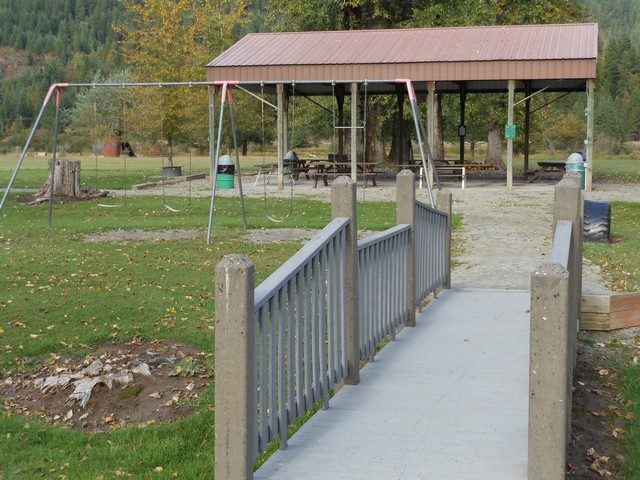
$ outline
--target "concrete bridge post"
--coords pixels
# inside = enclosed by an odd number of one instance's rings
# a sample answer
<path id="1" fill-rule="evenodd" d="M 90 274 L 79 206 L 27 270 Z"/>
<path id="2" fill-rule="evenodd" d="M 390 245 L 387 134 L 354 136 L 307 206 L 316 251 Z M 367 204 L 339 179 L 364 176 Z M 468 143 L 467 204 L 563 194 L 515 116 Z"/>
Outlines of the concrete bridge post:
<path id="1" fill-rule="evenodd" d="M 255 421 L 254 346 L 253 310 L 254 304 L 254 266 L 244 255 L 226 255 L 216 268 L 215 289 L 216 319 L 215 324 L 215 434 L 214 478 L 233 480 L 252 480 L 253 474 Z"/>

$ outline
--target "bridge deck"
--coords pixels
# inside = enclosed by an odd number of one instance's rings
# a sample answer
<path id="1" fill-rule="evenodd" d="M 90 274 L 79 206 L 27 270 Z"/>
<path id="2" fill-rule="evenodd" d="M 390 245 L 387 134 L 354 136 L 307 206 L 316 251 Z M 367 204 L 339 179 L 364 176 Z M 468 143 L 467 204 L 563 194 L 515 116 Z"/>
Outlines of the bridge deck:
<path id="1" fill-rule="evenodd" d="M 290 439 L 288 449 L 274 454 L 255 474 L 254 479 L 326 480 L 331 479 L 439 479 L 510 480 L 527 479 L 528 360 L 529 350 L 529 291 L 469 290 L 448 290 L 441 293 L 418 318 L 416 327 L 403 329 L 394 342 L 385 347 L 375 361 L 362 368 L 360 385 L 345 387 L 334 396 L 328 410 L 319 412 Z"/>

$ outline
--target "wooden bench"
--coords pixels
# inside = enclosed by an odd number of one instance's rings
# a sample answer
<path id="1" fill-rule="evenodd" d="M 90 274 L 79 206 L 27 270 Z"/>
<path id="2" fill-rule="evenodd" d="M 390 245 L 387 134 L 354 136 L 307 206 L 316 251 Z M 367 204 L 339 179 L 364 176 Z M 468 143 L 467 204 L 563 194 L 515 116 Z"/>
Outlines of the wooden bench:
<path id="1" fill-rule="evenodd" d="M 538 164 L 540 168 L 527 170 L 525 174 L 525 179 L 526 183 L 531 183 L 540 177 L 545 177 L 562 178 L 566 172 L 566 167 L 565 162 L 559 161 L 539 161 Z"/>
<path id="2" fill-rule="evenodd" d="M 313 188 L 317 188 L 318 180 L 322 179 L 325 186 L 328 186 L 328 179 L 329 175 L 336 175 L 326 172 L 313 171 L 308 173 L 310 175 L 314 182 Z"/>
<path id="3" fill-rule="evenodd" d="M 364 186 L 366 187 L 368 183 L 368 182 L 370 178 L 373 186 L 377 186 L 376 180 L 377 174 L 377 172 L 363 172 L 357 174 L 362 176 L 364 181 Z"/>
<path id="4" fill-rule="evenodd" d="M 335 178 L 342 175 L 346 176 L 350 176 L 351 172 L 343 169 L 338 169 L 338 171 L 328 171 L 322 168 L 313 167 L 309 169 L 308 174 L 314 182 L 313 188 L 316 188 L 319 180 L 322 180 L 324 185 L 328 187 L 328 177 Z M 377 172 L 369 171 L 360 171 L 356 174 L 364 181 L 364 187 L 366 187 L 370 180 L 373 186 L 377 186 Z"/>

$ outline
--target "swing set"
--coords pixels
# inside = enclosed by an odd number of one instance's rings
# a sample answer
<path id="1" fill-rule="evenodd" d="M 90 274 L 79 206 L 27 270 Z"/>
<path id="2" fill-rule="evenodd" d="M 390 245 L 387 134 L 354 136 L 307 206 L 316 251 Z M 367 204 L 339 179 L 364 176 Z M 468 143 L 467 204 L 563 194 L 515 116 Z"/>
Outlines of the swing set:
<path id="1" fill-rule="evenodd" d="M 63 90 L 67 88 L 93 88 L 94 96 L 94 133 L 97 133 L 98 118 L 96 92 L 96 88 L 159 87 L 205 86 L 209 88 L 209 127 L 210 169 L 212 177 L 211 198 L 207 234 L 207 244 L 211 239 L 219 161 L 220 155 L 225 109 L 228 108 L 235 156 L 235 168 L 239 176 L 238 189 L 241 205 L 244 229 L 247 228 L 236 125 L 232 91 L 234 86 L 248 93 L 262 102 L 262 115 L 263 155 L 264 153 L 264 128 L 265 105 L 272 107 L 278 112 L 279 134 L 278 176 L 280 185 L 284 171 L 282 145 L 282 95 L 279 90 L 277 107 L 266 100 L 265 85 L 274 86 L 284 89 L 284 82 L 259 82 L 259 95 L 252 93 L 247 87 L 257 87 L 255 82 L 218 81 L 212 82 L 200 82 L 121 83 L 88 83 L 84 84 L 56 83 L 51 86 L 46 96 L 0 203 L 0 212 L 3 207 L 47 106 L 55 92 L 55 120 L 51 166 L 49 175 L 52 181 L 56 160 L 58 135 L 60 123 L 60 101 Z M 414 88 L 411 80 L 405 79 L 383 81 L 343 82 L 355 85 L 361 83 L 364 87 L 364 124 L 358 125 L 352 120 L 352 126 L 336 125 L 336 81 L 330 81 L 331 93 L 334 100 L 332 115 L 334 143 L 337 132 L 341 129 L 352 129 L 352 151 L 355 151 L 355 130 L 363 129 L 363 141 L 366 147 L 366 131 L 368 88 L 370 84 L 379 83 L 404 85 L 408 93 L 424 172 L 431 172 L 440 189 L 440 184 L 419 110 Z M 171 212 L 181 212 L 191 205 L 192 191 L 190 182 L 187 204 L 181 208 L 169 205 L 165 188 L 167 182 L 163 174 L 163 206 Z M 125 186 L 123 201 L 111 204 L 100 202 L 99 206 L 109 208 L 121 207 L 128 203 L 127 154 L 123 160 Z M 280 223 L 290 217 L 293 211 L 293 177 L 289 212 L 282 218 L 278 219 L 268 213 L 266 186 L 263 191 L 265 214 L 271 221 Z M 291 81 L 293 120 L 292 128 L 295 129 L 296 111 L 296 84 L 307 83 L 319 84 L 323 82 L 299 82 Z M 221 89 L 220 110 L 216 136 L 215 111 L 215 95 Z M 49 206 L 48 225 L 51 229 L 53 197 L 53 180 L 51 183 Z M 425 174 L 429 198 L 432 206 L 434 205 L 430 176 Z M 98 154 L 95 150 L 96 185 L 98 185 Z M 352 155 L 352 178 L 356 171 L 356 158 Z M 123 126 L 121 134 L 127 142 L 123 115 Z M 123 112 L 126 104 L 122 98 L 121 107 Z M 191 152 L 189 158 L 191 170 Z"/>

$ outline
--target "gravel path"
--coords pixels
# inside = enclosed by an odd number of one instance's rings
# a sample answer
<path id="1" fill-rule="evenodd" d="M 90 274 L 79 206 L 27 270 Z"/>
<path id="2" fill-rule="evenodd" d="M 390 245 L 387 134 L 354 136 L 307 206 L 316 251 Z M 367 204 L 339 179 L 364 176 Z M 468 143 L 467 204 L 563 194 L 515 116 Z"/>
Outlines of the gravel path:
<path id="1" fill-rule="evenodd" d="M 459 234 L 463 246 L 452 274 L 452 286 L 462 288 L 516 289 L 529 289 L 531 272 L 547 260 L 551 246 L 551 225 L 554 188 L 552 183 L 528 184 L 515 184 L 513 191 L 507 191 L 504 182 L 492 180 L 468 180 L 466 189 L 460 189 L 458 181 L 445 184 L 453 193 L 453 212 L 463 214 L 463 228 Z M 243 186 L 244 194 L 249 197 L 259 197 L 263 196 L 287 198 L 291 196 L 330 201 L 330 189 L 326 187 L 312 188 L 311 182 L 303 180 L 280 191 L 274 184 L 253 186 L 251 177 L 246 177 Z M 633 184 L 596 184 L 592 192 L 585 192 L 585 199 L 614 201 L 619 200 L 640 202 L 640 186 Z M 358 188 L 358 200 L 393 201 L 395 197 L 394 180 L 381 180 L 378 187 Z M 598 267 L 585 262 L 583 288 L 585 293 L 605 293 L 609 291 L 607 281 Z M 199 180 L 192 183 L 190 188 L 194 196 L 210 196 L 209 180 Z M 188 195 L 189 183 L 182 183 L 167 188 L 166 195 Z M 222 196 L 237 196 L 237 190 L 218 190 L 216 194 Z M 416 191 L 419 200 L 430 203 L 425 189 Z M 136 194 L 162 194 L 161 189 L 156 188 L 136 192 Z"/>

